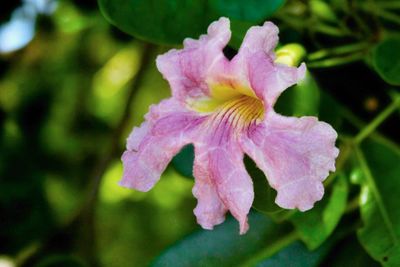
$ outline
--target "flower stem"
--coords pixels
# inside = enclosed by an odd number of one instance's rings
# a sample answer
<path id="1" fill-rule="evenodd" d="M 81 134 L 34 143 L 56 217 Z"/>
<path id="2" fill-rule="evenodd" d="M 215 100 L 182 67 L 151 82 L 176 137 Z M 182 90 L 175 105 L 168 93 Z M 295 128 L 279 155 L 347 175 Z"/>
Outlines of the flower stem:
<path id="1" fill-rule="evenodd" d="M 391 115 L 400 105 L 400 97 L 396 97 L 391 104 L 384 109 L 375 119 L 364 128 L 355 136 L 354 141 L 357 144 L 361 143 L 361 142 L 373 132 L 374 132 L 377 127 Z"/>
<path id="2" fill-rule="evenodd" d="M 351 112 L 348 108 L 341 105 L 340 106 L 339 112 L 341 116 L 360 131 L 364 128 L 367 124 Z M 377 132 L 373 132 L 370 136 L 370 137 L 385 143 L 394 148 L 400 153 L 400 146 L 396 143 L 386 137 L 382 135 Z M 339 139 L 343 139 L 343 141 L 349 141 L 349 139 L 352 143 L 353 137 L 348 136 L 344 136 L 343 134 L 339 135 Z M 400 97 L 400 94 L 396 93 L 392 94 L 391 95 L 392 101 L 396 100 L 395 99 L 395 98 Z M 400 104 L 398 110 L 400 113 Z"/>
<path id="3" fill-rule="evenodd" d="M 377 10 L 376 13 L 376 15 L 382 17 L 382 18 L 392 22 L 400 25 L 400 17 L 390 12 L 382 10 Z"/>
<path id="4" fill-rule="evenodd" d="M 360 196 L 359 194 L 357 195 L 349 201 L 346 208 L 344 212 L 346 214 L 351 213 L 357 209 L 358 209 L 360 202 Z"/>
<path id="5" fill-rule="evenodd" d="M 363 50 L 369 47 L 370 43 L 366 42 L 361 42 L 359 43 L 354 43 L 346 45 L 335 47 L 333 48 L 323 49 L 309 54 L 307 58 L 310 61 L 317 60 L 328 56 L 344 54 L 353 52 L 357 52 L 361 50 Z"/>
<path id="6" fill-rule="evenodd" d="M 379 6 L 380 8 L 387 9 L 400 9 L 400 2 L 398 1 L 384 1 L 380 0 L 376 2 L 375 1 L 375 5 Z"/>
<path id="7" fill-rule="evenodd" d="M 382 5 L 378 5 L 375 3 L 373 4 L 368 4 L 362 5 L 362 8 L 367 11 L 374 13 L 377 16 L 387 20 L 400 25 L 400 17 L 397 15 L 393 13 L 383 9 Z"/>
<path id="8" fill-rule="evenodd" d="M 364 58 L 365 54 L 362 50 L 361 52 L 352 54 L 348 56 L 338 57 L 325 59 L 318 61 L 308 63 L 307 66 L 310 68 L 325 68 L 332 67 L 340 65 L 342 65 L 354 62 L 360 60 Z"/>
<path id="9" fill-rule="evenodd" d="M 299 239 L 297 232 L 293 231 L 287 235 L 268 246 L 264 249 L 262 250 L 240 265 L 240 267 L 252 267 L 254 266 L 261 261 L 265 259 L 270 257 L 289 245 Z"/>
<path id="10" fill-rule="evenodd" d="M 350 34 L 346 32 L 342 29 L 339 29 L 339 28 L 324 24 L 321 23 L 316 25 L 313 30 L 320 33 L 332 36 L 340 37 L 347 36 Z"/>

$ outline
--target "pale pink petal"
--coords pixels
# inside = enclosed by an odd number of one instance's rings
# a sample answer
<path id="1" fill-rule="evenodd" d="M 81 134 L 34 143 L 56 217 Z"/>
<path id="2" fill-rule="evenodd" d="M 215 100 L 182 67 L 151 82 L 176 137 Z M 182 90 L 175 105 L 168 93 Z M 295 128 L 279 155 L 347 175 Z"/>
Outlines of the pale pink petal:
<path id="1" fill-rule="evenodd" d="M 229 41 L 231 35 L 229 18 L 221 18 L 214 22 L 209 26 L 207 35 L 202 35 L 199 40 L 189 39 L 185 39 L 183 49 L 179 50 L 174 49 L 162 55 L 158 56 L 156 61 L 157 67 L 164 77 L 169 83 L 171 88 L 173 97 L 182 100 L 204 96 L 209 94 L 209 90 L 206 81 L 213 73 L 223 71 L 228 61 L 223 53 L 223 49 Z"/>
<path id="2" fill-rule="evenodd" d="M 322 198 L 324 191 L 322 182 L 328 175 L 330 171 L 335 171 L 335 159 L 338 154 L 338 150 L 335 146 L 335 141 L 338 135 L 328 123 L 320 122 L 314 117 L 304 117 L 298 118 L 281 116 L 270 110 L 264 123 L 249 130 L 248 136 L 242 136 L 241 143 L 243 149 L 256 163 L 258 167 L 266 173 L 270 185 L 277 190 L 278 194 L 275 202 L 281 207 L 290 209 L 297 208 L 303 211 L 307 210 L 313 207 L 314 203 Z"/>
<path id="3" fill-rule="evenodd" d="M 195 210 L 195 214 L 199 223 L 206 229 L 210 229 L 215 225 L 220 223 L 224 220 L 227 209 L 239 222 L 241 235 L 248 230 L 247 216 L 252 204 L 254 196 L 252 181 L 247 172 L 244 166 L 243 159 L 243 153 L 235 138 L 237 132 L 232 126 L 234 119 L 230 116 L 233 114 L 228 111 L 218 115 L 208 117 L 202 125 L 197 134 L 199 138 L 194 142 L 195 150 L 195 154 L 194 175 L 196 182 L 193 192 L 194 196 L 198 199 L 198 204 Z"/>
<path id="4" fill-rule="evenodd" d="M 222 145 L 209 148 L 209 167 L 213 181 L 216 187 L 219 196 L 226 208 L 228 208 L 231 214 L 239 221 L 240 229 L 240 233 L 243 234 L 248 230 L 248 223 L 247 216 L 251 207 L 254 198 L 253 183 L 245 168 L 243 161 L 243 153 L 240 149 L 240 147 L 234 144 L 233 139 L 232 142 L 227 146 Z"/>
<path id="5" fill-rule="evenodd" d="M 276 64 L 269 59 L 265 54 L 259 53 L 251 55 L 247 59 L 247 64 L 248 78 L 252 89 L 253 89 L 257 96 L 264 100 L 264 104 L 268 110 L 274 105 L 277 99 L 282 92 L 289 87 L 297 83 L 304 78 L 306 70 L 305 64 L 303 63 L 297 68 L 288 66 L 281 64 Z"/>
<path id="6" fill-rule="evenodd" d="M 274 54 L 273 50 L 274 50 L 279 40 L 278 35 L 279 31 L 278 27 L 271 22 L 265 22 L 263 26 L 254 26 L 249 29 L 246 34 L 239 50 L 239 54 L 242 53 L 248 53 L 252 54 L 254 53 L 263 52 L 273 58 Z"/>
<path id="7" fill-rule="evenodd" d="M 227 209 L 221 200 L 217 192 L 217 189 L 211 175 L 210 168 L 209 155 L 206 149 L 199 145 L 195 147 L 195 157 L 193 169 L 193 174 L 195 178 L 195 184 L 192 191 L 194 196 L 198 199 L 198 203 L 194 211 L 197 218 L 197 222 L 205 229 L 213 229 L 214 226 L 219 224 L 224 221 Z"/>
<path id="8" fill-rule="evenodd" d="M 278 29 L 272 22 L 267 22 L 262 26 L 251 27 L 247 33 L 237 55 L 232 60 L 230 64 L 230 72 L 232 77 L 236 77 L 239 83 L 252 89 L 257 96 L 264 101 L 266 110 L 270 109 L 274 104 L 279 95 L 287 88 L 295 84 L 304 77 L 306 69 L 304 63 L 297 68 L 275 63 L 275 55 L 273 51 L 278 41 Z"/>
<path id="9" fill-rule="evenodd" d="M 174 155 L 185 145 L 192 141 L 195 128 L 202 122 L 203 118 L 192 112 L 186 110 L 176 101 L 172 99 L 162 101 L 159 105 L 152 106 L 150 111 L 146 116 L 146 121 L 139 127 L 135 127 L 132 132 L 127 141 L 127 148 L 122 157 L 124 167 L 123 176 L 120 185 L 142 191 L 149 191 L 159 179 L 161 174 Z"/>

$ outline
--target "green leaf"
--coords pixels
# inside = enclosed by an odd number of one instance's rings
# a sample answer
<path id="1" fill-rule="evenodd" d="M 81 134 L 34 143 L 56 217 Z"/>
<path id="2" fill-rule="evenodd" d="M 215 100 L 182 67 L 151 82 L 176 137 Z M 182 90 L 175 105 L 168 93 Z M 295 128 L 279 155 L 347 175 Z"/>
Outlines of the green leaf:
<path id="1" fill-rule="evenodd" d="M 344 212 L 346 205 L 348 193 L 348 186 L 346 178 L 340 174 L 336 179 L 331 192 L 329 196 L 326 195 L 322 201 L 318 202 L 314 208 L 304 213 L 298 212 L 290 218 L 291 222 L 293 223 L 301 238 L 306 244 L 309 249 L 312 250 L 318 247 L 332 234 Z"/>
<path id="2" fill-rule="evenodd" d="M 369 256 L 359 243 L 355 235 L 352 234 L 339 242 L 333 247 L 330 254 L 324 261 L 320 266 L 341 267 L 348 267 L 352 266 L 359 267 L 357 266 L 379 267 L 380 265 Z"/>
<path id="3" fill-rule="evenodd" d="M 86 265 L 79 259 L 75 257 L 67 255 L 63 255 L 62 254 L 58 255 L 53 255 L 41 261 L 36 265 L 34 266 L 39 267 L 85 267 Z"/>
<path id="4" fill-rule="evenodd" d="M 362 145 L 362 150 L 356 149 L 357 158 L 364 176 L 361 182 L 360 211 L 364 225 L 358 232 L 358 238 L 363 246 L 371 256 L 385 266 L 400 266 L 400 219 L 399 198 L 398 192 L 400 192 L 400 153 L 386 143 L 368 140 Z"/>
<path id="5" fill-rule="evenodd" d="M 317 267 L 327 255 L 329 251 L 331 244 L 326 244 L 314 251 L 310 251 L 299 241 L 298 241 L 291 244 L 277 253 L 271 257 L 257 264 L 256 267 L 288 267 L 286 266 L 295 267 Z"/>
<path id="6" fill-rule="evenodd" d="M 105 17 L 113 24 L 122 30 L 138 38 L 151 42 L 165 44 L 181 44 L 184 38 L 188 37 L 197 38 L 200 34 L 204 34 L 209 24 L 220 17 L 223 16 L 229 17 L 237 21 L 250 22 L 254 24 L 262 22 L 273 14 L 277 9 L 283 5 L 284 0 L 272 0 L 268 1 L 258 0 L 217 0 L 213 1 L 175 0 L 98 0 L 100 9 Z"/>
<path id="7" fill-rule="evenodd" d="M 320 103 L 319 114 L 319 120 L 329 123 L 333 128 L 337 130 L 341 128 L 342 128 L 343 123 L 343 119 L 341 114 L 343 113 L 343 107 L 330 95 L 324 91 L 321 91 Z"/>
<path id="8" fill-rule="evenodd" d="M 214 12 L 220 16 L 227 16 L 233 19 L 244 21 L 255 22 L 259 22 L 264 20 L 271 15 L 282 6 L 285 1 L 281 0 L 272 0 L 268 1 L 258 0 L 216 0 L 212 1 L 209 1 L 209 6 Z"/>
<path id="9" fill-rule="evenodd" d="M 182 149 L 172 160 L 172 164 L 177 171 L 184 176 L 187 177 L 193 178 L 193 169 L 194 153 L 194 149 L 193 145 L 190 144 L 182 148 Z"/>
<path id="10" fill-rule="evenodd" d="M 320 98 L 320 91 L 318 85 L 312 75 L 307 71 L 304 79 L 298 84 L 293 87 L 286 90 L 284 92 L 279 98 L 274 108 L 275 108 L 278 113 L 289 116 L 295 116 L 318 115 L 319 104 Z"/>
<path id="11" fill-rule="evenodd" d="M 390 37 L 385 39 L 377 45 L 374 49 L 372 53 L 372 60 L 374 68 L 381 77 L 384 80 L 388 83 L 394 85 L 400 85 L 400 37 L 399 36 L 395 37 Z"/>
<path id="12" fill-rule="evenodd" d="M 154 260 L 151 267 L 163 267 L 167 266 L 180 267 L 186 266 L 191 267 L 202 266 L 213 267 L 234 266 L 248 257 L 263 246 L 267 237 L 273 235 L 276 231 L 276 225 L 266 217 L 258 213 L 253 212 L 249 214 L 250 230 L 244 235 L 239 235 L 239 230 L 237 221 L 230 217 L 221 225 L 217 226 L 213 231 L 203 230 L 197 232 L 187 237 L 171 247 Z"/>
<path id="13" fill-rule="evenodd" d="M 253 208 L 263 213 L 269 214 L 273 212 L 281 211 L 281 208 L 275 204 L 275 199 L 277 194 L 276 191 L 269 186 L 267 179 L 263 172 L 259 169 L 257 167 L 250 157 L 246 156 L 244 160 L 245 165 L 248 172 L 253 181 L 254 192 L 255 194 L 253 204 Z"/>
<path id="14" fill-rule="evenodd" d="M 254 25 L 254 23 L 242 21 L 235 20 L 231 19 L 231 28 L 232 34 L 231 39 L 229 42 L 229 46 L 230 46 L 238 51 L 240 47 L 244 37 L 247 31 L 250 27 Z"/>

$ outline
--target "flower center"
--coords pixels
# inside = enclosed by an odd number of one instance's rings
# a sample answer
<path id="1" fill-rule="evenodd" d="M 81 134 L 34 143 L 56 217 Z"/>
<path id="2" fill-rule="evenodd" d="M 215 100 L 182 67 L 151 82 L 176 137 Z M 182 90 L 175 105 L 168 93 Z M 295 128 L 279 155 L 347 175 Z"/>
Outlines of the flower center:
<path id="1" fill-rule="evenodd" d="M 210 93 L 211 97 L 199 100 L 200 99 L 193 100 L 192 102 L 188 103 L 191 108 L 200 113 L 210 114 L 210 121 L 215 125 L 232 128 L 236 131 L 245 129 L 252 124 L 256 124 L 262 121 L 264 117 L 264 106 L 262 102 L 254 93 L 251 89 L 231 83 L 224 84 L 212 84 L 210 87 Z"/>
<path id="2" fill-rule="evenodd" d="M 247 127 L 252 124 L 261 122 L 264 117 L 264 108 L 262 102 L 257 98 L 252 97 L 245 95 L 241 95 L 225 102 L 215 110 L 212 116 L 214 121 L 216 121 L 227 124 L 232 128 L 236 130 L 241 130 Z"/>

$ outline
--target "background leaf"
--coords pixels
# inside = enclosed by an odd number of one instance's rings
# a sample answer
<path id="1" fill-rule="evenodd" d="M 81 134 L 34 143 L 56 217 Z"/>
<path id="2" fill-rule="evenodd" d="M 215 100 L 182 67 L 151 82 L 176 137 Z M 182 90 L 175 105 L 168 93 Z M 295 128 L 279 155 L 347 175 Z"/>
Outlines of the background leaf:
<path id="1" fill-rule="evenodd" d="M 332 190 L 329 195 L 325 195 L 322 201 L 316 203 L 314 208 L 306 212 L 296 212 L 290 219 L 292 223 L 293 223 L 301 238 L 306 244 L 310 250 L 312 250 L 318 247 L 332 234 L 344 212 L 347 203 L 348 187 L 347 181 L 345 177 L 340 174 L 336 179 L 332 187 Z"/>
<path id="2" fill-rule="evenodd" d="M 249 22 L 256 24 L 264 21 L 276 11 L 279 7 L 283 5 L 284 0 L 272 0 L 268 1 L 258 0 L 227 0 L 205 1 L 179 0 L 175 1 L 163 0 L 98 0 L 100 8 L 104 16 L 113 24 L 122 30 L 138 38 L 155 43 L 170 44 L 181 44 L 184 38 L 189 37 L 197 37 L 201 34 L 205 33 L 208 26 L 211 22 L 222 16 L 229 17 L 236 21 Z"/>
<path id="3" fill-rule="evenodd" d="M 400 85 L 400 37 L 398 36 L 396 37 L 390 37 L 384 40 L 377 45 L 373 51 L 373 65 L 378 74 L 388 83 L 394 85 Z"/>
<path id="4" fill-rule="evenodd" d="M 253 203 L 253 207 L 257 210 L 261 212 L 265 213 L 269 215 L 272 212 L 282 211 L 284 210 L 275 204 L 275 199 L 277 194 L 275 190 L 269 186 L 267 179 L 263 172 L 259 169 L 254 162 L 250 157 L 246 156 L 244 160 L 245 165 L 248 172 L 253 181 L 254 193 L 255 194 Z"/>
<path id="5" fill-rule="evenodd" d="M 256 267 L 288 267 L 286 266 L 295 267 L 317 267 L 327 254 L 329 252 L 330 244 L 327 244 L 312 252 L 308 250 L 304 244 L 298 241 L 291 244 L 277 253 L 271 257 L 257 264 Z"/>
<path id="6" fill-rule="evenodd" d="M 72 256 L 66 255 L 52 255 L 38 263 L 35 267 L 86 267 L 87 265 L 83 263 L 82 262 L 81 260 Z"/>
<path id="7" fill-rule="evenodd" d="M 331 249 L 332 253 L 326 257 L 320 266 L 339 267 L 350 267 L 352 266 L 357 267 L 361 266 L 376 267 L 380 266 L 378 262 L 374 261 L 366 252 L 361 246 L 358 241 L 356 236 L 353 234 L 341 240 Z"/>
<path id="8" fill-rule="evenodd" d="M 364 176 L 361 186 L 361 190 L 360 205 L 361 215 L 364 225 L 358 232 L 358 237 L 361 243 L 371 256 L 385 266 L 400 266 L 400 209 L 398 208 L 399 200 L 398 193 L 400 189 L 400 164 L 400 153 L 386 143 L 368 140 L 362 147 L 362 150 L 357 153 L 361 169 Z"/>
<path id="9" fill-rule="evenodd" d="M 311 73 L 307 71 L 304 79 L 298 84 L 284 91 L 282 95 L 279 98 L 274 108 L 275 108 L 278 113 L 289 116 L 312 116 L 318 115 L 320 96 L 319 88 Z"/>
<path id="10" fill-rule="evenodd" d="M 190 144 L 182 148 L 180 152 L 172 159 L 172 164 L 177 171 L 184 176 L 193 178 L 193 171 L 194 151 L 194 146 Z"/>
<path id="11" fill-rule="evenodd" d="M 239 230 L 237 221 L 230 217 L 221 225 L 217 226 L 213 231 L 201 230 L 191 235 L 174 245 L 159 256 L 151 265 L 153 267 L 169 266 L 178 267 L 188 266 L 192 267 L 199 266 L 205 266 L 209 267 L 216 266 L 220 267 L 227 266 L 233 266 L 264 246 L 266 237 L 271 236 L 277 229 L 275 224 L 269 219 L 259 213 L 253 212 L 249 214 L 249 223 L 251 226 L 247 234 L 240 236 L 238 233 Z"/>

